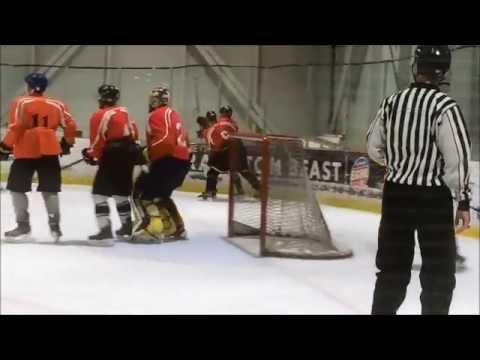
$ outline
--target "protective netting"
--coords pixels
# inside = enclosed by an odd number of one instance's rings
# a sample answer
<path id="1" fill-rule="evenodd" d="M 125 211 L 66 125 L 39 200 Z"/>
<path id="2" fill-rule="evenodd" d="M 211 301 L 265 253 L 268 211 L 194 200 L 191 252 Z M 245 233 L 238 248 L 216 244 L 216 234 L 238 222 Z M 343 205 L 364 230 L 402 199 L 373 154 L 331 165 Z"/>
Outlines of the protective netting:
<path id="1" fill-rule="evenodd" d="M 230 231 L 230 236 L 234 238 L 240 238 L 236 243 L 240 246 L 247 243 L 251 246 L 253 238 L 259 239 L 259 255 L 266 255 L 286 257 L 317 258 L 335 258 L 348 257 L 353 253 L 349 250 L 340 249 L 333 243 L 329 229 L 321 211 L 316 195 L 311 186 L 304 166 L 305 160 L 303 143 L 299 138 L 269 137 L 262 140 L 255 138 L 242 137 L 242 143 L 246 149 L 249 167 L 261 180 L 263 171 L 268 171 L 268 176 L 263 177 L 260 199 L 232 197 Z M 265 215 L 265 225 L 262 229 L 261 215 L 263 210 Z M 269 153 L 269 163 L 263 160 Z M 240 237 L 248 237 L 249 241 L 242 241 Z M 264 241 L 262 245 L 262 234 Z"/>

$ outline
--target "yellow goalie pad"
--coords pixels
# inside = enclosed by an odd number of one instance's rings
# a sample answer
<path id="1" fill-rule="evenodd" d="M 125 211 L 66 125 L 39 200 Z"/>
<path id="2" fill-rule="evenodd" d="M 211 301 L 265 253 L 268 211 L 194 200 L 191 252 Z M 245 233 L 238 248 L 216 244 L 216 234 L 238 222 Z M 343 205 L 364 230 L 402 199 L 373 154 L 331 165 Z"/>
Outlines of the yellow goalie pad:
<path id="1" fill-rule="evenodd" d="M 160 240 L 165 236 L 173 235 L 177 230 L 176 225 L 167 209 L 162 206 L 160 201 L 149 201 L 141 200 L 140 209 L 135 205 L 135 217 L 136 219 L 134 229 L 134 239 L 149 240 L 151 241 Z"/>

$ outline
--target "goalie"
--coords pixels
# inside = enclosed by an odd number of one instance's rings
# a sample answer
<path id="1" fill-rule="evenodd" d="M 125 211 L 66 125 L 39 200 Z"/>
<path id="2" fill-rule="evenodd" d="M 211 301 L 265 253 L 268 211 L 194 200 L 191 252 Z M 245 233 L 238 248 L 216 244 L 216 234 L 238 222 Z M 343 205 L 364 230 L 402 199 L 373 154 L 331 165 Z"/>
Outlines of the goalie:
<path id="1" fill-rule="evenodd" d="M 156 87 L 151 92 L 149 99 L 149 116 L 146 128 L 146 134 L 147 146 L 144 151 L 144 156 L 148 166 L 144 165 L 142 171 L 135 182 L 133 192 L 135 221 L 132 241 L 178 240 L 187 239 L 183 220 L 171 196 L 174 190 L 182 185 L 190 167 L 190 155 L 188 135 L 182 124 L 179 114 L 168 105 L 170 93 L 166 87 Z"/>

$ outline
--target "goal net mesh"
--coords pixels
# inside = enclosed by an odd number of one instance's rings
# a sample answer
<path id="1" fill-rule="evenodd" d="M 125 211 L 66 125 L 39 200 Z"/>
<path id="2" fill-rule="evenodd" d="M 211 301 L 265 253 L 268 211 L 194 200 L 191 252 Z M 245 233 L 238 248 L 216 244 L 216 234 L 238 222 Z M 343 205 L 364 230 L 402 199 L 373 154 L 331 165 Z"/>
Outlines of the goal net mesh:
<path id="1" fill-rule="evenodd" d="M 249 172 L 256 175 L 260 182 L 260 190 L 257 195 L 252 188 L 243 196 L 237 196 L 232 183 L 230 193 L 229 237 L 235 239 L 235 244 L 241 247 L 246 247 L 262 256 L 271 256 L 325 259 L 348 257 L 353 253 L 349 250 L 340 248 L 334 244 L 327 224 L 321 210 L 315 193 L 312 188 L 305 169 L 305 154 L 303 142 L 298 138 L 269 136 L 263 137 L 236 137 L 231 158 L 232 179 L 241 174 L 242 157 L 246 156 Z"/>

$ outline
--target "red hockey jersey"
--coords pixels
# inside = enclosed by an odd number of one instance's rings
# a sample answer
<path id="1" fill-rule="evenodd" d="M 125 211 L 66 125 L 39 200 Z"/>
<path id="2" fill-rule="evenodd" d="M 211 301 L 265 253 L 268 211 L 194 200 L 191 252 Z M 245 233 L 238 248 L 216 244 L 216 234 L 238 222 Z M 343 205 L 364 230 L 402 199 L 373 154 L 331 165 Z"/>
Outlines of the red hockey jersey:
<path id="1" fill-rule="evenodd" d="M 220 118 L 220 120 L 208 129 L 207 136 L 207 140 L 211 150 L 215 152 L 223 151 L 227 147 L 229 138 L 237 132 L 237 128 L 235 126 L 230 120 L 229 118 Z"/>
<path id="2" fill-rule="evenodd" d="M 220 119 L 219 117 L 218 122 L 224 121 L 229 122 L 234 126 L 237 132 L 238 132 L 239 128 L 237 123 L 232 117 L 224 116 L 220 116 Z"/>
<path id="3" fill-rule="evenodd" d="M 161 106 L 152 112 L 148 120 L 146 131 L 146 137 L 150 160 L 153 161 L 167 156 L 171 156 L 183 160 L 189 160 L 190 153 L 189 146 L 189 140 L 187 131 L 183 126 L 180 116 L 175 110 L 167 106 Z"/>
<path id="4" fill-rule="evenodd" d="M 92 157 L 99 159 L 102 157 L 104 147 L 107 142 L 130 136 L 134 141 L 138 140 L 138 129 L 134 121 L 130 118 L 126 107 L 118 106 L 108 107 L 97 110 L 90 118 L 90 153 Z"/>

